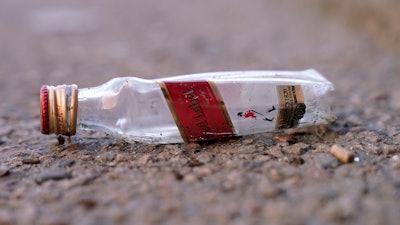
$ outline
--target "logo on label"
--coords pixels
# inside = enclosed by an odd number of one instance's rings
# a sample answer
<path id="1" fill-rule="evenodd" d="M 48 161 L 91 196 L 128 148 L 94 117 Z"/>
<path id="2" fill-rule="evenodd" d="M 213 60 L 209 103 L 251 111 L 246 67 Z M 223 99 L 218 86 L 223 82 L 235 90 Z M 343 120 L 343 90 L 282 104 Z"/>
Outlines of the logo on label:
<path id="1" fill-rule="evenodd" d="M 244 112 L 239 112 L 236 114 L 240 117 L 247 118 L 256 119 L 260 118 L 265 121 L 271 122 L 276 118 L 272 117 L 268 117 L 268 113 L 272 112 L 276 110 L 275 106 L 272 106 L 271 109 L 270 109 L 264 113 L 259 112 L 252 109 L 248 110 Z"/>
<path id="2" fill-rule="evenodd" d="M 223 101 L 214 83 L 205 81 L 187 82 L 175 82 L 159 82 L 160 86 L 165 96 L 172 114 L 183 138 L 186 142 L 193 141 L 198 141 L 221 138 L 232 136 L 234 135 L 233 126 Z"/>
<path id="3" fill-rule="evenodd" d="M 300 119 L 302 119 L 306 112 L 306 106 L 304 103 L 304 98 L 301 86 L 296 85 L 294 86 L 277 86 L 278 95 L 279 101 L 279 112 L 276 127 L 281 129 L 297 127 Z"/>

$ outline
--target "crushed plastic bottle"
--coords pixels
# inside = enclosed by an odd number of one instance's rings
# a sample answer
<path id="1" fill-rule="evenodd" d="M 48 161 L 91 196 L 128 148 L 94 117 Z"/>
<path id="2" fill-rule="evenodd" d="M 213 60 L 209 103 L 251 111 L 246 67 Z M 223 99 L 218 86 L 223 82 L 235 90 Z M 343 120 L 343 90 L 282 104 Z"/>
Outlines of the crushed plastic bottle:
<path id="1" fill-rule="evenodd" d="M 199 141 L 245 135 L 282 129 L 330 123 L 335 119 L 323 98 L 327 92 L 333 90 L 333 84 L 313 69 L 302 71 L 252 71 L 218 72 L 187 75 L 156 79 L 142 79 L 134 77 L 123 77 L 117 78 L 97 87 L 78 89 L 76 85 L 42 86 L 40 94 L 41 110 L 41 131 L 45 134 L 55 133 L 69 136 L 75 134 L 77 128 L 102 131 L 115 136 L 120 137 L 129 142 L 162 143 L 173 143 Z"/>

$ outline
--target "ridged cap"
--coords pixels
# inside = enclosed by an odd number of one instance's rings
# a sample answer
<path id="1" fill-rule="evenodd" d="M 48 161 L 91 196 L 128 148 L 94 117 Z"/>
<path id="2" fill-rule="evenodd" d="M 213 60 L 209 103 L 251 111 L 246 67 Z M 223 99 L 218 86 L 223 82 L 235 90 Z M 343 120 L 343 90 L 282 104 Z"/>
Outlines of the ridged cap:
<path id="1" fill-rule="evenodd" d="M 59 85 L 55 87 L 47 85 L 43 85 L 40 90 L 40 104 L 41 122 L 40 131 L 44 134 L 60 134 L 70 136 L 76 133 L 77 114 L 78 106 L 78 89 L 77 85 Z"/>

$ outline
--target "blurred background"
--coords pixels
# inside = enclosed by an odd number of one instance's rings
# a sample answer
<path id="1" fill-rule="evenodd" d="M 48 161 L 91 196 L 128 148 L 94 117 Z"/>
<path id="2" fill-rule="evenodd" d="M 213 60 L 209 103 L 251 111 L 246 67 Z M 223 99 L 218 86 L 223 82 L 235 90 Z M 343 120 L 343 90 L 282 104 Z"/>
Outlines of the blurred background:
<path id="1" fill-rule="evenodd" d="M 19 107 L 28 107 L 33 113 L 37 108 L 38 90 L 42 84 L 76 83 L 81 87 L 96 86 L 116 76 L 134 76 L 150 78 L 199 72 L 230 70 L 301 70 L 314 67 L 344 89 L 349 90 L 359 85 L 373 86 L 373 81 L 393 78 L 398 71 L 398 57 L 400 50 L 399 1 L 393 0 L 342 1 L 336 0 L 303 0 L 295 1 L 253 0 L 244 2 L 237 0 L 215 0 L 195 1 L 171 0 L 154 3 L 143 0 L 119 0 L 111 1 L 96 0 L 79 1 L 75 0 L 67 1 L 33 0 L 25 1 L 0 0 L 0 94 L 7 97 L 0 102 L 1 109 L 15 111 Z"/>

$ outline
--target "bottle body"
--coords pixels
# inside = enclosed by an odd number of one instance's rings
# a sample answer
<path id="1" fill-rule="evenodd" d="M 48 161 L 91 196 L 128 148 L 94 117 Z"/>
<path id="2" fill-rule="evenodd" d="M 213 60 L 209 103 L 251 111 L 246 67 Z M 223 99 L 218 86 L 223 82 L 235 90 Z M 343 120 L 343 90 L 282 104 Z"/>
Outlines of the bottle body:
<path id="1" fill-rule="evenodd" d="M 116 78 L 98 87 L 79 89 L 78 96 L 78 128 L 99 130 L 120 137 L 129 142 L 136 141 L 150 143 L 173 143 L 205 140 L 233 136 L 238 136 L 270 131 L 277 129 L 305 126 L 330 122 L 333 117 L 325 106 L 320 101 L 320 96 L 333 89 L 333 85 L 313 69 L 299 72 L 271 71 L 249 71 L 206 73 L 148 80 L 132 77 Z"/>

